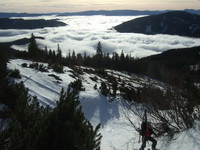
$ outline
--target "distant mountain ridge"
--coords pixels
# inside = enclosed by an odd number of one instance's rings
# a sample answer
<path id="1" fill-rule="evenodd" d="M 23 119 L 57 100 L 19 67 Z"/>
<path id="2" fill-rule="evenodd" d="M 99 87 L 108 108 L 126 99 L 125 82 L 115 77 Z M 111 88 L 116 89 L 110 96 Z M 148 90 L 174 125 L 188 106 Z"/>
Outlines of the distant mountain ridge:
<path id="1" fill-rule="evenodd" d="M 158 34 L 162 34 L 177 35 L 184 36 L 200 38 L 200 15 L 192 14 L 185 11 L 171 11 L 173 12 L 168 12 L 157 15 L 152 15 L 140 18 L 137 18 L 133 20 L 125 22 L 113 28 L 115 29 L 119 32 L 136 33 L 151 34 L 149 35 Z"/>
<path id="2" fill-rule="evenodd" d="M 60 22 L 56 20 L 46 20 L 42 19 L 34 20 L 15 19 L 4 18 L 0 18 L 0 23 L 1 21 L 0 28 L 1 29 L 34 29 L 48 27 L 52 27 L 65 26 L 66 24 L 62 22 Z"/>
<path id="3" fill-rule="evenodd" d="M 159 14 L 172 11 L 173 10 L 109 10 L 111 11 L 107 10 L 100 10 L 96 11 L 86 11 L 82 12 L 66 13 L 62 13 L 57 16 L 66 16 L 83 15 L 88 16 L 93 15 L 97 15 L 114 16 L 129 16 L 146 15 L 150 15 Z M 185 9 L 184 11 L 195 14 L 199 14 L 200 16 L 200 10 L 189 9 Z"/>
<path id="4" fill-rule="evenodd" d="M 5 12 L 0 12 L 0 18 L 4 18 L 17 17 L 35 17 L 42 16 L 51 15 L 55 15 L 58 13 L 46 13 L 48 14 L 42 13 L 17 13 L 11 12 L 13 13 Z"/>
<path id="5" fill-rule="evenodd" d="M 70 16 L 83 15 L 87 16 L 96 15 L 115 16 L 127 16 L 144 15 L 149 15 L 158 14 L 171 11 L 173 10 L 96 10 L 98 11 L 90 10 L 92 11 L 75 12 L 56 13 L 14 13 L 0 12 L 0 18 L 20 17 L 29 17 L 46 16 L 50 15 L 65 16 Z M 200 9 L 198 10 L 190 9 L 186 9 L 183 11 L 189 12 L 195 14 L 199 14 L 200 16 Z"/>
<path id="6" fill-rule="evenodd" d="M 78 15 L 83 16 L 99 15 L 110 16 L 130 16 L 145 15 L 159 14 L 165 12 L 169 11 L 168 10 L 158 11 L 154 10 L 156 11 L 151 11 L 147 10 L 143 11 L 135 10 L 109 10 L 111 11 L 107 10 L 100 10 L 96 11 L 92 10 L 92 11 L 76 12 L 70 13 L 70 12 L 58 14 L 58 16 L 77 16 L 75 15 L 80 16 Z"/>

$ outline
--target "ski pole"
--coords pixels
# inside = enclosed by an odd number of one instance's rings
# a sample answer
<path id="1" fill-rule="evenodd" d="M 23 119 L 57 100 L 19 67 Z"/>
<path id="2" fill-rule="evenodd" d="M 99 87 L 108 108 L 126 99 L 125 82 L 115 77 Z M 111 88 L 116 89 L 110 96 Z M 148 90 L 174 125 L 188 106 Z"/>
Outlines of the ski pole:
<path id="1" fill-rule="evenodd" d="M 141 134 L 140 136 L 139 134 L 139 138 L 138 143 L 140 143 Z"/>

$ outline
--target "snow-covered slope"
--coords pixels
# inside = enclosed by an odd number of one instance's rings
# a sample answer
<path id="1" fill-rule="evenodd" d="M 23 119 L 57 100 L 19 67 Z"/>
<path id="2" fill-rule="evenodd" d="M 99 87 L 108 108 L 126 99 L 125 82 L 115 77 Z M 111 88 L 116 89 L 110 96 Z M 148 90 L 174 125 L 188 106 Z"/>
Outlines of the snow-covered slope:
<path id="1" fill-rule="evenodd" d="M 89 73 L 83 72 L 83 75 L 74 76 L 72 69 L 64 66 L 64 73 L 57 73 L 50 69 L 49 72 L 41 72 L 37 70 L 20 66 L 24 63 L 29 64 L 33 62 L 29 61 L 20 59 L 13 59 L 8 64 L 8 68 L 13 69 L 18 69 L 22 78 L 20 79 L 14 79 L 18 82 L 23 81 L 26 87 L 29 88 L 29 93 L 32 95 L 36 95 L 41 103 L 41 104 L 45 105 L 49 105 L 54 108 L 56 105 L 55 101 L 59 99 L 59 94 L 62 88 L 67 89 L 69 83 L 73 81 L 79 77 L 82 81 L 85 91 L 81 91 L 79 94 L 80 100 L 83 107 L 83 111 L 87 119 L 95 126 L 101 122 L 101 129 L 100 131 L 103 137 L 101 144 L 101 150 L 131 150 L 140 148 L 141 143 L 142 142 L 138 143 L 139 139 L 139 135 L 130 124 L 127 119 L 127 113 L 132 121 L 139 125 L 140 123 L 132 113 L 125 109 L 123 103 L 125 102 L 119 97 L 111 101 L 96 90 L 94 88 L 95 83 L 99 87 L 102 81 L 107 80 L 93 73 Z M 165 138 L 165 137 L 157 139 L 158 141 L 158 148 L 162 150 L 200 150 L 200 124 L 198 121 L 194 127 L 175 136 L 173 141 L 169 142 Z M 144 84 L 149 84 L 163 88 L 162 84 L 152 80 L 134 75 L 131 76 L 120 72 L 107 70 L 109 73 L 126 81 L 126 83 L 136 87 L 141 86 Z M 151 147 L 150 143 L 148 143 L 146 149 Z M 60 78 L 60 80 L 58 80 L 54 77 L 52 75 L 56 76 Z M 92 80 L 95 76 L 96 81 Z"/>

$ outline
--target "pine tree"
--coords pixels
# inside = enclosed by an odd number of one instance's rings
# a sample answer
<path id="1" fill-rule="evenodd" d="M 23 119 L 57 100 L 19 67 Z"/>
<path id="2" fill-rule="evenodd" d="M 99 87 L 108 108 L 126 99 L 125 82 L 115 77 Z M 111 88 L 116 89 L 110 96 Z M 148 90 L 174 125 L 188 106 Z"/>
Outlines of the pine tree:
<path id="1" fill-rule="evenodd" d="M 115 99 L 116 96 L 117 90 L 118 89 L 118 85 L 117 81 L 116 81 L 112 83 L 112 91 L 113 89 L 112 95 Z"/>
<path id="2" fill-rule="evenodd" d="M 0 45 L 0 73 L 1 71 L 0 76 L 0 89 L 1 87 L 2 82 L 4 82 L 7 74 L 7 62 L 8 60 L 7 53 L 4 47 Z"/>
<path id="3" fill-rule="evenodd" d="M 102 47 L 101 42 L 98 42 L 96 52 L 96 54 L 94 58 L 95 60 L 95 66 L 98 67 L 102 67 L 103 57 Z"/>
<path id="4" fill-rule="evenodd" d="M 88 66 L 87 55 L 87 54 L 88 53 L 84 52 L 83 60 L 83 64 L 84 66 Z"/>
<path id="5" fill-rule="evenodd" d="M 100 90 L 101 94 L 104 94 L 102 95 L 107 96 L 108 92 L 109 94 L 109 89 L 107 87 L 106 83 L 102 81 L 101 83 Z"/>
<path id="6" fill-rule="evenodd" d="M 85 118 L 80 105 L 80 102 L 77 96 L 77 91 L 73 91 L 69 88 L 66 94 L 63 89 L 56 107 L 52 110 L 47 107 L 45 108 L 40 106 L 38 102 L 36 97 L 31 98 L 28 94 L 28 89 L 25 88 L 22 82 L 13 85 L 13 90 L 12 92 L 15 97 L 14 105 L 11 118 L 7 128 L 0 132 L 0 149 L 17 150 L 42 150 L 46 149 L 51 150 L 90 150 L 100 150 L 100 146 L 101 134 L 97 133 L 100 127 L 100 124 L 94 129 L 90 122 Z"/>
<path id="7" fill-rule="evenodd" d="M 121 66 L 119 66 L 120 70 L 125 70 L 125 57 L 123 51 L 123 49 L 120 56 L 120 61 L 119 65 Z"/>
<path id="8" fill-rule="evenodd" d="M 13 105 L 8 105 L 11 110 L 12 110 L 12 114 L 10 118 L 10 121 L 7 128 L 0 133 L 0 149 L 5 149 L 24 150 L 33 149 L 33 146 L 35 142 L 39 140 L 35 137 L 39 134 L 39 129 L 42 130 L 42 126 L 40 126 L 44 119 L 42 114 L 43 110 L 40 106 L 36 98 L 31 98 L 28 94 L 28 89 L 25 88 L 23 83 L 21 81 L 20 83 L 16 83 L 12 85 L 10 85 L 10 97 L 12 104 Z"/>
<path id="9" fill-rule="evenodd" d="M 103 55 L 102 51 L 102 47 L 101 42 L 98 42 L 97 46 L 96 55 L 99 55 L 97 56 L 102 57 Z"/>
<path id="10" fill-rule="evenodd" d="M 35 58 L 39 55 L 39 51 L 35 38 L 35 37 L 32 33 L 30 40 L 30 42 L 28 46 L 28 51 L 29 57 L 34 58 Z"/>
<path id="11" fill-rule="evenodd" d="M 8 59 L 6 49 L 2 46 L 0 44 L 0 92 L 1 90 L 0 95 L 0 103 L 4 103 L 4 104 L 6 103 L 6 99 L 5 97 L 7 96 L 5 90 L 6 92 L 7 80 L 6 82 L 7 70 L 7 63 Z"/>
<path id="12" fill-rule="evenodd" d="M 97 133 L 100 126 L 99 124 L 93 131 L 93 128 L 89 121 L 85 119 L 82 109 L 80 105 L 80 101 L 78 99 L 76 91 L 70 92 L 70 87 L 67 92 L 68 93 L 61 92 L 61 95 L 57 106 L 53 111 L 48 117 L 48 124 L 44 130 L 45 134 L 45 135 L 42 140 L 44 144 L 40 145 L 40 149 L 56 150 L 54 149 L 65 150 L 99 150 L 100 148 L 100 143 L 101 135 Z"/>
<path id="13" fill-rule="evenodd" d="M 79 52 L 77 55 L 77 65 L 82 66 L 84 63 L 84 61 L 82 56 Z"/>
<path id="14" fill-rule="evenodd" d="M 58 62 L 62 57 L 62 52 L 58 43 L 57 48 L 57 52 L 56 57 Z"/>
<path id="15" fill-rule="evenodd" d="M 75 80 L 75 81 L 70 83 L 69 85 L 72 89 L 73 87 L 73 90 L 78 91 L 83 91 L 84 89 L 82 82 L 82 80 L 79 79 Z"/>
<path id="16" fill-rule="evenodd" d="M 71 60 L 72 58 L 72 65 L 76 65 L 76 54 L 74 50 L 73 49 L 72 56 Z"/>

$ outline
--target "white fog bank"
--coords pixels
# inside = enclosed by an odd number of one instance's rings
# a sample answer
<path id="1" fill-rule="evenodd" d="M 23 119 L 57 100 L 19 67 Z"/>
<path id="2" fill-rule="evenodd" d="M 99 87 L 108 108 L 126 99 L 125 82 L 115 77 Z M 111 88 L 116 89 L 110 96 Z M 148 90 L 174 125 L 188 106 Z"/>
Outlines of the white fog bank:
<path id="1" fill-rule="evenodd" d="M 122 49 L 125 54 L 130 54 L 135 57 L 143 57 L 151 55 L 160 53 L 169 49 L 178 48 L 198 46 L 200 45 L 200 39 L 176 36 L 164 35 L 149 35 L 130 33 L 119 33 L 111 28 L 115 26 L 129 20 L 136 18 L 135 16 L 78 16 L 58 17 L 54 16 L 48 17 L 43 16 L 44 19 L 57 19 L 66 23 L 68 25 L 64 27 L 48 28 L 32 30 L 0 30 L 0 42 L 5 42 L 14 40 L 26 37 L 29 38 L 32 33 L 36 36 L 41 36 L 45 38 L 44 40 L 36 40 L 40 48 L 44 48 L 46 45 L 48 49 L 57 50 L 57 44 L 59 44 L 64 56 L 73 50 L 77 53 L 82 53 L 86 52 L 89 56 L 95 53 L 97 44 L 100 41 L 102 45 L 102 49 L 104 53 L 111 53 L 116 52 L 121 53 Z M 27 45 L 22 46 L 12 46 L 15 48 L 25 50 L 27 49 Z M 27 19 L 34 19 L 39 17 L 31 18 L 24 18 Z M 138 17 L 142 16 L 137 16 Z"/>

